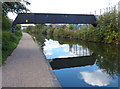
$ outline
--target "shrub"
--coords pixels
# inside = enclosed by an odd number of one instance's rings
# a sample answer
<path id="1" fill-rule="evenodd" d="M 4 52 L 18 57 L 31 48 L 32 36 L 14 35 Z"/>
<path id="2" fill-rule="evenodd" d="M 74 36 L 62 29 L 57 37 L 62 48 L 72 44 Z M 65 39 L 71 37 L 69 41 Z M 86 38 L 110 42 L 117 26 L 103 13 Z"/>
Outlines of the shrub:
<path id="1" fill-rule="evenodd" d="M 2 30 L 10 30 L 11 24 L 12 26 L 12 21 L 8 18 L 9 17 L 2 14 Z"/>
<path id="2" fill-rule="evenodd" d="M 3 31 L 2 34 L 2 63 L 4 63 L 4 62 L 7 58 L 17 46 L 18 43 L 22 35 L 20 31 L 15 31 L 15 33 L 12 33 L 8 31 Z"/>
<path id="3" fill-rule="evenodd" d="M 71 24 L 67 27 L 71 30 L 75 29 L 73 28 L 75 27 Z"/>

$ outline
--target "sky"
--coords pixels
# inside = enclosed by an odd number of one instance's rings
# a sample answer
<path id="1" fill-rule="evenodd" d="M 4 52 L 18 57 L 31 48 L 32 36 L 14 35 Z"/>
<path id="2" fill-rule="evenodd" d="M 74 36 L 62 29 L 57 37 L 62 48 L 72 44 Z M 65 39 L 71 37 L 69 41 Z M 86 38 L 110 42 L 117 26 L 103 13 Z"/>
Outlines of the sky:
<path id="1" fill-rule="evenodd" d="M 117 4 L 120 0 L 28 0 L 32 3 L 31 4 L 30 6 L 27 6 L 33 14 L 34 13 L 61 13 L 76 14 L 89 14 L 90 12 L 94 12 L 95 10 L 99 11 L 99 9 L 102 9 L 109 6 L 109 5 L 112 6 Z M 8 16 L 12 19 L 14 20 L 16 16 L 14 13 L 14 15 L 10 13 L 9 14 Z"/>

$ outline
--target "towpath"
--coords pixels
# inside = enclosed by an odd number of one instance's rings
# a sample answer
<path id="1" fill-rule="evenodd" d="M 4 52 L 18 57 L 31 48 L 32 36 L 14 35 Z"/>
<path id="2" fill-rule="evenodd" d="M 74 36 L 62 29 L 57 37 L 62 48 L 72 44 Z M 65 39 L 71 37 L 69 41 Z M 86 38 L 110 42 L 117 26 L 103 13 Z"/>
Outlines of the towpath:
<path id="1" fill-rule="evenodd" d="M 8 57 L 5 65 L 3 65 L 2 70 L 2 87 L 58 87 L 60 86 L 56 77 L 52 71 L 52 70 L 48 62 L 46 61 L 41 49 L 39 47 L 34 41 L 30 35 L 26 33 L 21 33 L 23 34 L 22 38 L 19 43 L 17 47 L 9 57 Z"/>

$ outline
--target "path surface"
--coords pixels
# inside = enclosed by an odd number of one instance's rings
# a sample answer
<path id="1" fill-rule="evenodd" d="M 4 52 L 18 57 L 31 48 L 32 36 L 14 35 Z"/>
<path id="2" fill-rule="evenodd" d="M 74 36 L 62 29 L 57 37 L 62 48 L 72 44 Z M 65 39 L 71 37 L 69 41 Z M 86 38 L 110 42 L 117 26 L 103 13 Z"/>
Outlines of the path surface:
<path id="1" fill-rule="evenodd" d="M 38 46 L 33 40 L 31 36 L 26 33 L 23 33 L 23 36 L 18 46 L 14 51 L 8 58 L 5 65 L 2 68 L 2 86 L 5 87 L 58 87 L 59 85 L 59 84 L 56 78 L 51 69 L 50 65 L 48 63 L 45 59 L 43 54 L 41 50 Z"/>

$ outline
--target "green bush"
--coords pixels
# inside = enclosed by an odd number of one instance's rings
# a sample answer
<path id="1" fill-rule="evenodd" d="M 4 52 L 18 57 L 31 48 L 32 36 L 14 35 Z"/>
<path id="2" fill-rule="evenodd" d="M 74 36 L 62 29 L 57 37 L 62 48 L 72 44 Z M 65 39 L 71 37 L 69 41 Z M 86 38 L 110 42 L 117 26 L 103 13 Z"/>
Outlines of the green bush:
<path id="1" fill-rule="evenodd" d="M 7 17 L 9 16 L 2 15 L 2 30 L 10 30 L 11 25 L 12 27 L 12 21 Z"/>
<path id="2" fill-rule="evenodd" d="M 99 34 L 97 35 L 99 35 L 98 38 L 100 42 L 109 43 L 116 43 L 117 34 L 119 30 L 118 31 L 117 24 L 117 19 L 116 21 L 117 14 L 113 12 L 111 13 L 106 13 L 102 16 L 100 16 L 97 20 L 98 26 L 97 24 L 97 29 Z"/>
<path id="3" fill-rule="evenodd" d="M 17 46 L 18 43 L 21 38 L 22 34 L 21 35 L 21 31 L 15 31 L 15 33 L 12 33 L 8 31 L 3 31 L 2 34 L 2 63 L 4 63 L 7 58 Z"/>
<path id="4" fill-rule="evenodd" d="M 71 30 L 75 29 L 73 28 L 75 27 L 71 24 L 67 27 Z"/>
<path id="5" fill-rule="evenodd" d="M 53 29 L 48 29 L 47 32 L 47 36 L 52 37 L 53 35 L 54 29 L 52 30 Z"/>
<path id="6" fill-rule="evenodd" d="M 17 24 L 15 30 L 21 30 L 21 25 L 19 24 Z"/>

